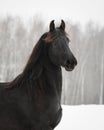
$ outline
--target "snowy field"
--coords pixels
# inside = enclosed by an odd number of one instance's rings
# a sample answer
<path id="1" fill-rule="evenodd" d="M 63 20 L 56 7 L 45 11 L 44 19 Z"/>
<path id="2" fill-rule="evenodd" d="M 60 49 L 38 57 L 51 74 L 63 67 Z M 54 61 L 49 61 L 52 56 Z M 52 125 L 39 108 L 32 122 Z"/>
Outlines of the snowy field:
<path id="1" fill-rule="evenodd" d="M 72 106 L 64 106 L 66 105 L 62 106 L 63 108 L 63 115 L 62 119 L 60 123 L 55 130 L 104 130 L 104 106 L 102 105 L 88 105 L 84 106 L 86 105 Z"/>

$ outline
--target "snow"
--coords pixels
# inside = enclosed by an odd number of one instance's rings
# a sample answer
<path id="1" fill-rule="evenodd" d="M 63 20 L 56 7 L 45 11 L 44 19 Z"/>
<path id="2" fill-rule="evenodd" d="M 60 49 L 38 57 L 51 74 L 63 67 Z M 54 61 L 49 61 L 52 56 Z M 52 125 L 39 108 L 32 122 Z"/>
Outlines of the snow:
<path id="1" fill-rule="evenodd" d="M 60 123 L 56 128 L 55 130 L 104 130 L 104 106 L 102 105 L 87 105 L 71 106 L 67 106 L 63 105 L 62 108 L 63 106 L 63 114 L 62 119 Z"/>

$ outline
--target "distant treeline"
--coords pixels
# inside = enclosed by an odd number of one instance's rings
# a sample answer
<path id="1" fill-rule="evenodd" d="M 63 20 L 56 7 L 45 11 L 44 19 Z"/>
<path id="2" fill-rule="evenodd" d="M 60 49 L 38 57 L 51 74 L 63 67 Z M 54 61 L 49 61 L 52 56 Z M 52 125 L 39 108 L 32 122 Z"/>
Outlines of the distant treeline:
<path id="1" fill-rule="evenodd" d="M 78 104 L 103 104 L 104 102 L 104 27 L 101 27 L 92 22 L 89 22 L 84 29 L 81 29 L 81 25 L 80 24 L 76 24 L 70 23 L 70 22 L 67 18 L 66 23 L 66 30 L 71 41 L 70 47 L 72 51 L 77 58 L 78 62 L 78 64 L 74 71 L 70 72 L 65 72 L 63 68 L 63 86 L 62 103 L 67 104 L 73 105 Z M 32 20 L 24 23 L 22 19 L 19 17 L 13 17 L 9 16 L 6 18 L 0 18 L 0 80 L 1 82 L 6 81 L 10 81 L 14 79 L 23 69 L 33 48 L 37 41 L 44 32 L 48 31 L 48 25 L 46 25 L 44 20 L 43 19 L 34 17 Z"/>

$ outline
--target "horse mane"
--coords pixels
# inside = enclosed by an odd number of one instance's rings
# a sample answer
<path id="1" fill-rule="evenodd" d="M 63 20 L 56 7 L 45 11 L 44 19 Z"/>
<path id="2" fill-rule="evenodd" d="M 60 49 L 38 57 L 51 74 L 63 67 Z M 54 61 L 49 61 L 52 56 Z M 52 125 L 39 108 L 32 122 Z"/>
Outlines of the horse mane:
<path id="1" fill-rule="evenodd" d="M 29 58 L 27 63 L 24 69 L 23 73 L 28 73 L 28 70 L 29 72 L 32 68 L 33 70 L 33 68 L 36 64 L 39 59 L 42 55 L 42 52 L 44 44 L 44 40 L 47 35 L 47 33 L 43 34 L 33 49 L 32 54 L 31 52 L 30 58 Z"/>
<path id="2" fill-rule="evenodd" d="M 47 37 L 47 33 L 46 33 L 42 35 L 39 40 L 36 44 L 35 47 L 34 47 L 32 52 L 24 69 L 22 73 L 16 77 L 13 81 L 7 83 L 5 87 L 6 88 L 10 88 L 18 86 L 22 85 L 20 84 L 28 80 L 33 77 L 36 78 L 37 75 L 37 78 L 40 74 L 42 70 L 40 69 L 41 63 L 39 64 L 38 62 L 40 58 L 42 55 L 43 48 L 44 44 L 45 41 L 46 43 L 45 38 Z M 35 73 L 32 72 L 34 71 Z"/>

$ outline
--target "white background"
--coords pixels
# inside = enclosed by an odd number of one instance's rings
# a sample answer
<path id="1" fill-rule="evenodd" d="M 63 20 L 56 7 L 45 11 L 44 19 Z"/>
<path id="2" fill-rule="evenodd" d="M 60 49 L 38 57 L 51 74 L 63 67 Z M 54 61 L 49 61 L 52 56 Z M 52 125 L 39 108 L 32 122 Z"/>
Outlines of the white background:
<path id="1" fill-rule="evenodd" d="M 36 13 L 38 17 L 39 16 L 42 17 L 47 21 L 49 21 L 53 19 L 68 19 L 72 21 L 73 22 L 79 22 L 83 25 L 87 24 L 85 23 L 91 20 L 100 25 L 104 25 L 104 0 L 0 0 L 0 16 L 4 16 L 9 14 L 22 16 L 23 18 L 28 19 L 28 18 L 34 16 Z"/>

